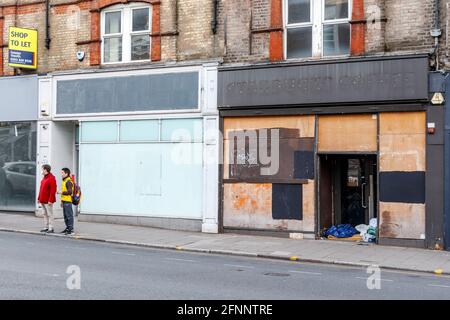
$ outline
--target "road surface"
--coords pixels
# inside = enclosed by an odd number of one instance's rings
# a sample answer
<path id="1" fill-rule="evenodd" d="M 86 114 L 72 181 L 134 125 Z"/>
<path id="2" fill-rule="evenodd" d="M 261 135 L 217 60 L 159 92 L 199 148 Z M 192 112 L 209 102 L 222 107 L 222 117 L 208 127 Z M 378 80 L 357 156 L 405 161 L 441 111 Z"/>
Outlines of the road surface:
<path id="1" fill-rule="evenodd" d="M 353 299 L 450 299 L 450 277 L 427 274 L 381 271 L 380 289 L 376 288 L 377 281 L 368 281 L 374 289 L 369 289 L 367 284 L 369 275 L 366 269 L 349 267 L 222 255 L 191 253 L 179 251 L 162 250 L 79 240 L 66 237 L 44 236 L 5 232 L 0 232 L 0 299 L 228 299 Z"/>

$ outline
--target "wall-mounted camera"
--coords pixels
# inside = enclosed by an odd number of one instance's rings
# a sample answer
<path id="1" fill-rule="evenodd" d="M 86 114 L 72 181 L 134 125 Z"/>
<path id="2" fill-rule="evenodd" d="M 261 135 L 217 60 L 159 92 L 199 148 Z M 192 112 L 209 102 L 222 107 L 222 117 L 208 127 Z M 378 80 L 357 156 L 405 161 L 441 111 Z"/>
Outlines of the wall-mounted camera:
<path id="1" fill-rule="evenodd" d="M 84 60 L 85 56 L 85 52 L 81 51 L 78 51 L 76 54 L 78 61 L 81 62 Z"/>

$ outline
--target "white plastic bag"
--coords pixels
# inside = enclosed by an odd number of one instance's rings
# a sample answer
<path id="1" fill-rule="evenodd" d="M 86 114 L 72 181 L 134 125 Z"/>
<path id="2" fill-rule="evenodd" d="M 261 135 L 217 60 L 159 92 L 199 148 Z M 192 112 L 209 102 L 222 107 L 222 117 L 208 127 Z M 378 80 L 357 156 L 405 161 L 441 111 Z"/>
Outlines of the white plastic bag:
<path id="1" fill-rule="evenodd" d="M 369 226 L 373 228 L 377 228 L 377 218 L 372 218 L 371 220 L 370 218 Z"/>
<path id="2" fill-rule="evenodd" d="M 363 233 L 367 232 L 367 231 L 369 227 L 370 226 L 363 224 L 361 224 L 355 227 L 355 228 L 358 232 Z"/>

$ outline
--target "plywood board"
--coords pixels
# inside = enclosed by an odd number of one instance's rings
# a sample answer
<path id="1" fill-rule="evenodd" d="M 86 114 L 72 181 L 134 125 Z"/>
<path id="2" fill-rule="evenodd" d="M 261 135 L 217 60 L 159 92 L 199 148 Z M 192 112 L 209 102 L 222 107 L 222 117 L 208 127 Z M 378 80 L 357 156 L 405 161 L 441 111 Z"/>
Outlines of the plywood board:
<path id="1" fill-rule="evenodd" d="M 391 134 L 389 135 L 380 135 L 380 171 L 425 171 L 426 165 L 426 138 L 425 134 Z"/>
<path id="2" fill-rule="evenodd" d="M 259 129 L 262 128 L 275 128 L 300 129 L 300 137 L 315 137 L 315 116 L 309 116 L 269 116 L 247 117 L 232 117 L 224 118 L 224 140 L 228 139 L 228 131 Z"/>
<path id="3" fill-rule="evenodd" d="M 308 184 L 303 184 L 303 231 L 308 231 L 313 232 L 315 229 L 315 180 L 308 180 Z"/>
<path id="4" fill-rule="evenodd" d="M 409 134 L 425 134 L 426 130 L 426 116 L 425 112 L 390 112 L 386 113 L 380 113 L 380 135 L 394 135 L 398 134 L 402 135 Z"/>
<path id="5" fill-rule="evenodd" d="M 419 204 L 393 203 L 387 202 L 380 202 L 380 237 L 410 239 L 423 239 L 425 232 L 425 204 Z"/>
<path id="6" fill-rule="evenodd" d="M 367 114 L 359 114 L 357 115 L 330 115 L 320 116 L 318 122 L 318 148 L 319 152 L 377 152 L 377 115 Z"/>
<path id="7" fill-rule="evenodd" d="M 252 229 L 279 230 L 288 230 L 301 231 L 303 223 L 298 220 L 274 220 L 272 217 L 272 184 L 248 184 L 244 183 L 234 184 L 224 184 L 224 209 L 223 218 L 225 227 L 243 228 Z"/>

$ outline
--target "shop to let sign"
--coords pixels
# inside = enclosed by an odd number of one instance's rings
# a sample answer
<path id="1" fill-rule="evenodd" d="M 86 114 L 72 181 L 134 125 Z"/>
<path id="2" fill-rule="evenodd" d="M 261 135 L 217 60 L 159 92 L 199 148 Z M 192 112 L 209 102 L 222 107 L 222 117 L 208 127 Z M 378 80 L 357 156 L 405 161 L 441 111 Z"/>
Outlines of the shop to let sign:
<path id="1" fill-rule="evenodd" d="M 37 30 L 11 27 L 9 29 L 9 66 L 18 68 L 37 69 L 37 50 L 38 34 Z"/>

